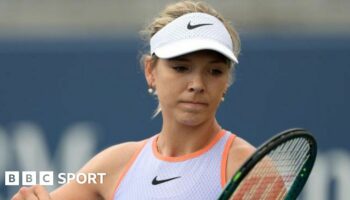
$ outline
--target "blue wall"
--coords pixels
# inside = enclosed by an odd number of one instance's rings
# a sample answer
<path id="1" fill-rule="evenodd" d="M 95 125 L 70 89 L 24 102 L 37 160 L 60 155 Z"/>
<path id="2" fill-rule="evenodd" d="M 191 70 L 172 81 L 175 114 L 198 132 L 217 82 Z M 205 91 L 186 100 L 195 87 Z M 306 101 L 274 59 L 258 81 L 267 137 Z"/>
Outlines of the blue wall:
<path id="1" fill-rule="evenodd" d="M 161 118 L 150 119 L 157 103 L 148 95 L 144 78 L 138 62 L 139 51 L 144 46 L 137 39 L 123 40 L 104 39 L 90 40 L 42 40 L 28 41 L 24 40 L 0 41 L 0 138 L 8 144 L 15 144 L 14 133 L 20 125 L 27 124 L 35 125 L 41 132 L 50 158 L 55 157 L 64 133 L 77 124 L 89 124 L 97 142 L 93 152 L 99 151 L 113 144 L 131 140 L 139 140 L 157 133 L 160 129 Z M 242 38 L 243 49 L 236 77 L 236 81 L 229 91 L 218 113 L 218 118 L 224 128 L 231 130 L 257 146 L 271 136 L 282 130 L 293 127 L 303 127 L 311 130 L 318 140 L 321 154 L 335 150 L 339 150 L 347 155 L 350 150 L 349 142 L 350 138 L 347 127 L 350 122 L 350 96 L 349 92 L 350 80 L 350 39 L 318 38 L 288 38 L 263 37 L 259 38 Z M 17 158 L 19 154 L 14 146 L 7 157 L 0 160 L 0 172 L 7 170 L 24 170 Z M 2 188 L 3 196 L 0 189 L 0 199 L 16 189 Z M 325 198 L 334 199 L 335 192 L 330 191 Z"/>

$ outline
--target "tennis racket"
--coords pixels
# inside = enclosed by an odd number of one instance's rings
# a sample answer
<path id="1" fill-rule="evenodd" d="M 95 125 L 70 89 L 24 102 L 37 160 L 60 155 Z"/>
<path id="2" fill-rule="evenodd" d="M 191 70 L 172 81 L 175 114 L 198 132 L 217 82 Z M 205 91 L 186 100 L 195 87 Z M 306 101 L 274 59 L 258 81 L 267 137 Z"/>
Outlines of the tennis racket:
<path id="1" fill-rule="evenodd" d="M 244 163 L 227 184 L 219 197 L 219 200 L 226 200 L 230 199 L 237 200 L 258 200 L 262 199 L 271 200 L 282 199 L 289 200 L 293 200 L 297 198 L 305 184 L 311 172 L 316 158 L 317 150 L 317 146 L 316 141 L 310 133 L 304 129 L 295 128 L 283 132 L 273 137 L 258 148 L 254 154 Z"/>

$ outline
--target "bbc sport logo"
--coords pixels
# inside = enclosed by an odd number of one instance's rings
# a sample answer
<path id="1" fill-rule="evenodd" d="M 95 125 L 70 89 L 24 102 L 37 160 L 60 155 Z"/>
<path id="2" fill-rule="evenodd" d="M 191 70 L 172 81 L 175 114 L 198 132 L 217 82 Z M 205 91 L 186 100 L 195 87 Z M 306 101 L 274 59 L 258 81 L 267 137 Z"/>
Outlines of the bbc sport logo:
<path id="1" fill-rule="evenodd" d="M 27 186 L 38 185 L 36 184 L 47 186 L 52 186 L 56 182 L 61 185 L 68 183 L 75 180 L 78 184 L 103 184 L 104 178 L 106 175 L 106 173 L 57 173 L 57 176 L 54 176 L 54 171 L 38 171 L 40 172 L 32 171 L 5 171 L 5 186 L 21 186 L 19 185 Z"/>

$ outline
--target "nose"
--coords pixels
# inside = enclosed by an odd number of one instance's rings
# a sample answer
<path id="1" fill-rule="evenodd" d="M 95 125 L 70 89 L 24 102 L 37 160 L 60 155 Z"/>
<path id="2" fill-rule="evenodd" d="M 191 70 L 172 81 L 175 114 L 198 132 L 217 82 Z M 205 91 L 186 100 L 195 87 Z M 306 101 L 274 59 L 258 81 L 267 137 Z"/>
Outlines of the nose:
<path id="1" fill-rule="evenodd" d="M 200 75 L 195 75 L 191 80 L 188 87 L 189 92 L 200 93 L 204 92 L 205 88 L 205 85 L 203 81 L 203 77 Z"/>

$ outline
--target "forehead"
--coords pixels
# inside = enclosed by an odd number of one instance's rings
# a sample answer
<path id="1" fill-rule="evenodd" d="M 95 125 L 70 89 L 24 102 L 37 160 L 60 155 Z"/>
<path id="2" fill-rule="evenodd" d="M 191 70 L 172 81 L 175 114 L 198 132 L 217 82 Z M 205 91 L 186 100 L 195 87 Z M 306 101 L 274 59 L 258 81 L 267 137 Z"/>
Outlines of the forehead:
<path id="1" fill-rule="evenodd" d="M 221 54 L 215 51 L 209 50 L 200 50 L 202 51 L 198 51 L 187 54 L 173 58 L 169 59 L 170 60 L 177 60 L 190 61 L 194 59 L 203 59 L 207 60 L 211 62 L 213 61 L 217 62 L 221 62 L 228 63 L 229 61 L 230 60 Z"/>

